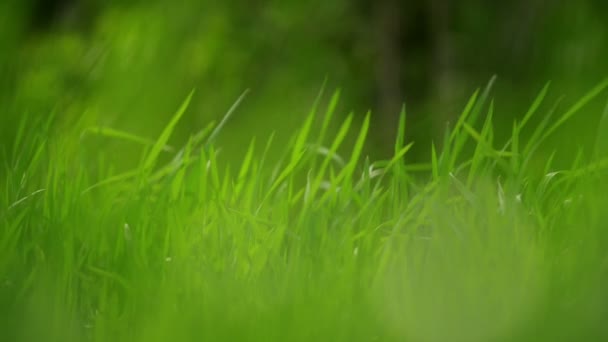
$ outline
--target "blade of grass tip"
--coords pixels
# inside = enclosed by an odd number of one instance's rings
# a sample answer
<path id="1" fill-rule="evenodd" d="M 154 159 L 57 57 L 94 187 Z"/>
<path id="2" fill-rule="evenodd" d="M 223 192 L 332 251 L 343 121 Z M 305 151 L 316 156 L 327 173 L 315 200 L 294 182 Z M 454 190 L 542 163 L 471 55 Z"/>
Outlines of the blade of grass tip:
<path id="1" fill-rule="evenodd" d="M 472 110 L 479 94 L 479 90 L 478 88 L 469 99 L 463 111 L 459 117 L 454 128 L 450 134 L 449 138 L 446 142 L 449 144 L 453 143 L 453 142 L 465 121 Z"/>
<path id="2" fill-rule="evenodd" d="M 313 114 L 316 115 L 319 105 L 324 94 L 325 94 L 327 82 L 327 78 L 325 78 L 314 101 L 310 111 L 309 110 L 309 114 Z"/>
<path id="3" fill-rule="evenodd" d="M 36 195 L 40 193 L 42 193 L 46 191 L 46 189 L 39 189 L 26 196 L 25 196 L 9 205 L 7 208 L 8 211 L 12 210 L 15 207 L 31 198 Z"/>
<path id="4" fill-rule="evenodd" d="M 29 112 L 26 112 L 21 119 L 15 136 L 13 146 L 12 157 L 16 159 L 16 157 L 23 148 L 22 141 L 25 136 L 26 127 L 30 126 L 29 125 L 31 116 L 30 116 Z"/>
<path id="5" fill-rule="evenodd" d="M 250 181 L 246 176 L 250 170 L 252 159 L 253 161 L 253 156 L 255 148 L 255 136 L 249 145 L 249 147 L 242 164 L 237 177 L 237 183 L 235 187 L 235 196 L 239 195 L 246 182 Z"/>
<path id="6" fill-rule="evenodd" d="M 351 181 L 356 168 L 359 163 L 365 142 L 367 138 L 367 133 L 369 132 L 369 128 L 372 112 L 368 111 L 363 120 L 363 123 L 360 130 L 351 155 L 350 160 L 347 165 L 342 171 L 344 174 L 348 184 L 351 184 Z"/>
<path id="7" fill-rule="evenodd" d="M 283 181 L 287 179 L 290 174 L 294 171 L 300 160 L 304 154 L 302 151 L 293 161 L 288 164 L 278 176 L 268 191 L 262 203 L 264 203 L 275 190 L 281 185 Z"/>
<path id="8" fill-rule="evenodd" d="M 450 126 L 449 122 L 446 122 L 446 129 L 444 133 L 442 150 L 437 159 L 437 169 L 440 175 L 445 176 L 448 171 L 451 171 L 447 168 L 446 164 L 451 155 L 452 151 L 452 147 L 449 141 L 451 134 Z"/>
<path id="9" fill-rule="evenodd" d="M 331 98 L 323 119 L 322 125 L 318 139 L 318 145 L 322 145 L 330 123 L 334 114 L 340 99 L 341 92 L 338 88 L 334 93 Z"/>
<path id="10" fill-rule="evenodd" d="M 451 142 L 453 142 L 451 157 L 448 167 L 449 170 L 453 170 L 457 159 L 469 136 L 466 134 L 460 134 L 461 132 L 460 128 L 465 123 L 467 123 L 473 127 L 486 102 L 496 79 L 495 74 L 490 80 L 486 86 L 478 101 L 470 101 L 458 122 L 459 127 L 456 127 L 452 133 Z M 470 111 L 470 114 L 467 112 Z"/>
<path id="11" fill-rule="evenodd" d="M 296 191 L 294 195 L 290 197 L 289 204 L 291 206 L 295 204 L 300 201 L 300 199 L 304 198 L 305 202 L 307 197 L 306 195 L 309 188 L 308 183 L 307 183 L 304 188 L 300 189 L 301 190 Z M 301 213 L 303 213 L 306 208 L 307 207 L 303 207 Z"/>
<path id="12" fill-rule="evenodd" d="M 203 129 L 199 130 L 194 136 L 193 135 L 186 145 L 182 146 L 182 147 L 178 152 L 173 159 L 168 165 L 174 165 L 179 164 L 185 150 L 187 144 L 191 144 L 191 148 L 193 151 L 196 150 L 200 143 L 208 136 L 211 131 L 215 126 L 215 121 L 211 121 L 210 123 L 206 125 Z"/>
<path id="13" fill-rule="evenodd" d="M 209 152 L 209 166 L 211 177 L 213 187 L 214 185 L 214 190 L 216 191 L 220 191 L 220 186 L 221 186 L 219 174 L 219 170 L 216 157 L 217 157 L 217 152 L 212 145 L 211 147 L 210 145 Z"/>
<path id="14" fill-rule="evenodd" d="M 208 190 L 209 170 L 210 162 L 207 156 L 206 150 L 202 149 L 198 151 L 198 168 L 200 175 L 197 177 L 198 181 L 198 190 L 196 194 L 197 199 L 198 203 L 204 203 L 207 197 L 208 193 L 207 188 Z"/>
<path id="15" fill-rule="evenodd" d="M 450 139 L 450 143 L 454 142 L 457 137 L 462 137 L 459 133 L 462 126 L 465 122 L 469 122 L 469 124 L 473 126 L 486 101 L 497 77 L 494 74 L 482 92 L 481 96 L 479 96 L 479 89 L 475 91 L 469 100 L 458 120 L 454 129 L 451 134 Z"/>
<path id="16" fill-rule="evenodd" d="M 520 162 L 519 147 L 519 133 L 520 135 L 519 126 L 516 119 L 513 124 L 512 131 L 512 135 L 510 140 L 511 142 L 511 151 L 513 155 L 511 159 L 511 170 L 514 175 L 518 175 L 519 173 Z"/>
<path id="17" fill-rule="evenodd" d="M 396 165 L 401 165 L 399 162 L 411 148 L 414 144 L 414 142 L 410 142 L 410 143 L 403 147 L 398 151 L 395 154 L 392 159 L 388 162 L 384 168 L 388 170 L 389 169 Z"/>
<path id="18" fill-rule="evenodd" d="M 250 170 L 248 171 L 248 175 L 246 179 L 243 183 L 242 189 L 240 195 L 242 202 L 241 208 L 245 209 L 249 211 L 253 209 L 253 204 L 260 197 L 255 194 L 260 185 L 257 182 L 258 176 L 261 172 L 258 159 L 254 158 L 251 163 Z"/>
<path id="19" fill-rule="evenodd" d="M 349 113 L 349 114 L 339 129 L 330 147 L 329 152 L 325 159 L 323 161 L 311 189 L 311 198 L 313 198 L 321 183 L 324 176 L 326 170 L 332 160 L 331 156 L 336 154 L 337 150 L 345 138 L 350 129 L 351 124 L 353 119 L 353 113 Z"/>
<path id="20" fill-rule="evenodd" d="M 468 187 L 459 180 L 454 174 L 450 173 L 449 175 L 453 183 L 456 187 L 456 188 L 471 205 L 476 205 L 476 197 L 474 193 L 470 191 Z"/>
<path id="21" fill-rule="evenodd" d="M 292 161 L 297 156 L 298 152 L 307 147 L 305 145 L 307 137 L 308 139 L 309 132 L 315 117 L 316 117 L 319 105 L 325 91 L 326 84 L 327 82 L 327 78 L 325 78 L 320 90 L 314 100 L 313 105 L 309 111 L 307 117 L 303 126 L 304 128 L 300 130 L 300 133 L 295 141 L 294 149 L 293 147 L 292 151 L 292 155 L 291 157 Z"/>
<path id="22" fill-rule="evenodd" d="M 144 162 L 143 167 L 144 170 L 148 170 L 152 169 L 157 160 L 159 155 L 163 148 L 166 144 L 176 126 L 176 125 L 183 115 L 188 107 L 194 93 L 193 89 L 187 97 L 163 131 L 147 156 Z"/>
<path id="23" fill-rule="evenodd" d="M 484 137 L 488 137 L 491 134 L 487 133 L 483 134 L 478 132 L 472 127 L 465 123 L 463 127 L 468 134 L 469 134 L 477 143 L 481 153 L 483 151 L 495 159 L 493 159 L 492 169 L 497 165 L 501 166 L 504 170 L 508 170 L 509 164 L 502 160 L 502 157 L 512 157 L 511 152 L 503 151 L 497 151 L 491 147 L 491 139 L 484 139 Z M 476 157 L 475 155 L 473 158 L 460 165 L 455 170 L 459 171 L 463 169 L 470 164 L 472 169 L 473 171 L 474 163 L 479 161 L 475 159 Z M 475 170 L 472 175 L 470 173 L 470 177 L 475 175 Z M 453 172 L 456 174 L 459 172 Z"/>
<path id="24" fill-rule="evenodd" d="M 174 201 L 178 200 L 183 193 L 184 187 L 184 180 L 187 166 L 190 162 L 190 158 L 192 149 L 193 140 L 191 137 L 185 147 L 185 151 L 183 155 L 183 163 L 179 166 L 177 171 L 171 183 L 171 199 Z"/>
<path id="25" fill-rule="evenodd" d="M 358 190 L 362 189 L 364 184 L 370 179 L 371 179 L 371 172 L 373 165 L 370 161 L 368 156 L 367 155 L 363 162 L 363 168 L 364 172 L 362 172 L 360 177 L 355 186 L 354 189 Z M 365 191 L 361 193 L 364 197 L 368 195 L 369 195 L 369 191 Z M 369 185 L 367 187 L 363 189 L 369 189 Z"/>
<path id="26" fill-rule="evenodd" d="M 555 103 L 536 128 L 532 135 L 528 140 L 521 154 L 522 157 L 525 158 L 522 164 L 521 169 L 523 170 L 529 161 L 530 161 L 534 151 L 539 147 L 542 141 L 542 134 L 557 110 L 563 99 L 561 96 Z"/>
<path id="27" fill-rule="evenodd" d="M 570 167 L 562 172 L 566 176 L 555 180 L 553 185 L 557 189 L 563 190 L 571 187 L 578 181 L 580 176 L 582 175 L 586 176 L 584 170 L 588 169 L 591 165 L 585 162 L 584 154 L 584 149 L 582 146 L 578 146 L 577 153 Z"/>
<path id="28" fill-rule="evenodd" d="M 407 115 L 406 104 L 403 102 L 399 116 L 398 126 L 393 160 L 389 164 L 391 165 L 390 169 L 394 176 L 392 179 L 393 183 L 393 187 L 399 194 L 403 194 L 407 197 L 407 186 L 406 186 L 408 174 L 405 168 L 405 161 L 403 157 L 407 151 L 407 149 L 402 155 L 401 153 L 405 144 L 406 116 Z"/>
<path id="29" fill-rule="evenodd" d="M 134 178 L 139 174 L 139 170 L 132 170 L 113 176 L 94 184 L 83 190 L 81 194 L 83 195 L 87 193 L 96 188 L 103 186 L 117 183 L 128 180 L 129 179 Z"/>
<path id="30" fill-rule="evenodd" d="M 197 147 L 202 141 L 209 133 L 216 123 L 211 122 L 201 130 L 192 137 L 188 141 L 175 155 L 173 159 L 168 163 L 162 167 L 157 170 L 149 179 L 154 182 L 163 177 L 172 173 L 184 164 L 184 154 L 187 147 L 188 147 L 193 151 L 198 151 Z M 195 156 L 191 160 L 199 158 Z"/>
<path id="31" fill-rule="evenodd" d="M 259 159 L 259 166 L 260 170 L 264 170 L 266 163 L 267 158 L 270 152 L 271 146 L 273 145 L 276 134 L 275 130 L 269 136 L 266 141 L 266 143 L 260 158 Z M 258 176 L 261 176 L 261 173 L 258 173 Z M 260 180 L 262 179 L 258 179 L 258 183 Z"/>
<path id="32" fill-rule="evenodd" d="M 215 121 L 211 121 L 210 123 L 206 125 L 203 129 L 200 130 L 194 135 L 193 140 L 193 147 L 195 147 L 205 139 L 209 134 L 215 126 Z"/>
<path id="33" fill-rule="evenodd" d="M 547 94 L 551 84 L 551 82 L 547 82 L 540 92 L 535 98 L 532 104 L 524 116 L 524 117 L 519 125 L 513 128 L 512 135 L 507 141 L 504 145 L 501 151 L 506 151 L 511 144 L 514 143 L 513 140 L 516 136 L 518 139 L 521 131 L 534 114 L 535 114 L 545 98 Z"/>
<path id="34" fill-rule="evenodd" d="M 96 127 L 89 127 L 85 129 L 85 133 L 87 132 L 105 137 L 118 139 L 127 141 L 139 144 L 145 146 L 153 146 L 156 141 L 142 137 L 123 131 L 107 127 L 102 127 L 98 126 Z M 174 148 L 168 145 L 164 145 L 161 150 L 165 152 L 174 152 Z"/>
<path id="35" fill-rule="evenodd" d="M 261 208 L 270 197 L 274 191 L 276 191 L 295 169 L 306 152 L 305 150 L 301 150 L 299 153 L 292 155 L 290 162 L 279 172 L 282 162 L 283 161 L 279 161 L 279 163 L 273 172 L 271 177 L 272 181 L 270 188 L 266 192 L 257 210 L 259 211 Z"/>
<path id="36" fill-rule="evenodd" d="M 521 130 L 524 127 L 534 114 L 535 114 L 545 98 L 547 94 L 551 84 L 551 82 L 548 82 L 542 89 L 535 99 L 519 125 L 517 130 Z"/>
<path id="37" fill-rule="evenodd" d="M 225 199 L 229 199 L 229 193 L 231 182 L 232 177 L 231 174 L 231 168 L 229 163 L 222 172 L 223 180 L 220 192 L 220 197 L 218 198 Z"/>
<path id="38" fill-rule="evenodd" d="M 541 141 L 545 139 L 579 111 L 583 107 L 596 97 L 603 91 L 608 87 L 608 78 L 607 78 L 595 87 L 584 96 L 578 101 L 548 129 L 546 130 L 541 138 Z"/>
<path id="39" fill-rule="evenodd" d="M 244 180 L 249 170 L 253 156 L 255 148 L 255 141 L 256 143 L 255 137 L 254 137 L 249 145 L 248 150 L 245 157 L 243 162 L 239 171 L 238 178 L 236 179 L 243 180 Z"/>
<path id="40" fill-rule="evenodd" d="M 247 95 L 250 91 L 250 89 L 246 89 L 237 99 L 232 105 L 226 113 L 220 122 L 210 135 L 205 144 L 205 147 L 209 147 L 215 140 L 225 125 Z"/>
<path id="41" fill-rule="evenodd" d="M 352 176 L 355 170 L 365 143 L 369 127 L 371 114 L 368 110 L 358 136 L 352 151 L 351 157 L 346 167 L 342 169 L 335 179 L 331 183 L 330 189 L 327 190 L 319 202 L 322 203 L 335 191 L 342 182 L 344 180 L 346 184 L 343 186 L 348 186 L 352 185 Z"/>
<path id="42" fill-rule="evenodd" d="M 12 161 L 12 167 L 16 169 L 20 166 L 23 158 L 27 158 L 28 154 L 23 151 L 34 152 L 30 150 L 32 150 L 36 144 L 26 144 L 24 138 L 28 135 L 24 132 L 26 132 L 28 127 L 36 127 L 41 124 L 41 120 L 29 119 L 27 118 L 31 118 L 29 112 L 26 112 L 26 121 L 33 121 L 28 125 L 25 123 L 22 124 L 17 133 L 17 137 L 13 146 Z M 36 137 L 38 141 L 39 146 L 35 155 L 39 154 L 42 150 L 41 147 L 46 146 L 47 142 L 47 134 L 43 133 L 40 134 Z M 31 161 L 23 160 L 25 162 L 29 162 L 29 167 L 33 168 L 36 163 L 34 163 L 34 157 Z M 45 127 L 42 132 L 46 131 Z"/>
<path id="43" fill-rule="evenodd" d="M 44 152 L 48 150 L 47 148 L 48 146 L 48 141 L 45 137 L 45 139 L 39 142 L 39 145 L 29 163 L 28 168 L 32 169 L 38 166 L 38 164 L 42 162 L 43 158 Z"/>
<path id="44" fill-rule="evenodd" d="M 487 116 L 481 133 L 477 135 L 474 129 L 465 123 L 463 126 L 472 137 L 478 142 L 474 152 L 470 169 L 467 179 L 467 187 L 471 187 L 475 178 L 477 176 L 477 172 L 484 158 L 484 149 L 486 153 L 491 154 L 495 158 L 500 158 L 491 152 L 494 152 L 490 142 L 488 141 L 489 135 L 491 129 L 494 106 L 494 101 L 491 101 Z"/>
<path id="45" fill-rule="evenodd" d="M 311 112 L 308 116 L 299 132 L 295 141 L 294 147 L 293 147 L 291 156 L 290 163 L 292 163 L 297 159 L 298 159 L 301 153 L 306 150 L 306 141 L 309 135 L 310 129 L 311 129 L 314 117 L 314 113 Z"/>
<path id="46" fill-rule="evenodd" d="M 487 135 L 487 140 L 490 146 L 494 146 L 494 140 L 495 136 L 494 125 L 492 121 L 492 118 L 490 118 Z M 503 154 L 501 153 L 505 151 L 500 151 L 499 154 Z M 492 107 L 492 111 L 494 111 L 494 107 Z M 509 152 L 505 153 L 508 154 L 508 153 Z"/>
<path id="47" fill-rule="evenodd" d="M 344 170 L 349 170 L 343 172 L 346 172 L 348 178 L 350 178 L 355 169 L 358 162 L 364 146 L 367 136 L 369 129 L 371 114 L 372 113 L 368 111 L 365 117 L 358 136 L 352 152 L 350 160 L 347 166 Z"/>
<path id="48" fill-rule="evenodd" d="M 474 124 L 481 113 L 489 97 L 491 91 L 498 76 L 493 75 L 484 89 L 484 90 L 473 108 L 470 116 L 468 122 L 470 125 L 474 125 Z"/>
<path id="49" fill-rule="evenodd" d="M 552 167 L 554 158 L 556 154 L 555 149 L 550 155 L 548 159 L 545 164 L 542 175 L 543 177 L 536 190 L 536 194 L 539 199 L 543 198 L 547 191 L 549 184 L 556 176 L 561 174 L 563 172 L 557 171 L 550 172 Z"/>
<path id="50" fill-rule="evenodd" d="M 405 143 L 405 139 L 406 119 L 406 106 L 407 105 L 403 104 L 400 112 L 398 126 L 398 131 L 397 138 L 395 144 L 395 152 L 401 150 Z"/>
<path id="51" fill-rule="evenodd" d="M 432 143 L 432 149 L 431 153 L 432 163 L 432 172 L 433 180 L 438 180 L 439 178 L 439 171 L 437 154 L 436 150 L 435 145 L 436 144 Z"/>
<path id="52" fill-rule="evenodd" d="M 309 169 L 307 174 L 305 190 L 304 195 L 304 203 L 308 203 L 310 199 L 310 190 L 312 182 L 312 169 Z"/>
<path id="53" fill-rule="evenodd" d="M 543 171 L 543 175 L 546 175 L 551 173 L 551 171 L 550 171 L 553 165 L 553 162 L 557 153 L 557 151 L 555 150 L 553 150 L 545 164 Z"/>
<path id="54" fill-rule="evenodd" d="M 577 150 L 577 153 L 575 158 L 570 169 L 571 170 L 579 169 L 583 167 L 584 161 L 584 150 L 582 146 L 579 146 Z"/>

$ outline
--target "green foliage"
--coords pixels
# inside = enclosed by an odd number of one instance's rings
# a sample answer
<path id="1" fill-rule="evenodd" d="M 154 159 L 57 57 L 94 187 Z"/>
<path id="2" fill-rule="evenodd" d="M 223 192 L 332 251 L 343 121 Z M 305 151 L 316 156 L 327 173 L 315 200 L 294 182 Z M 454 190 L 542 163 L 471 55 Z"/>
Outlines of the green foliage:
<path id="1" fill-rule="evenodd" d="M 395 70 L 408 104 L 398 118 L 376 111 L 385 85 L 377 71 L 385 62 L 379 41 L 384 28 L 377 6 L 391 1 L 122 1 L 65 1 L 76 5 L 43 30 L 32 20 L 31 1 L 0 0 L 0 341 L 322 340 L 421 341 L 608 340 L 605 324 L 608 247 L 606 196 L 608 107 L 597 103 L 608 86 L 606 79 L 584 94 L 583 89 L 606 67 L 604 1 L 592 0 L 572 2 L 515 1 L 508 3 L 465 0 L 441 20 L 425 2 L 392 2 L 404 21 L 402 36 L 386 43 L 398 56 Z M 434 92 L 453 92 L 457 103 L 472 86 L 496 73 L 501 76 L 469 98 L 460 114 L 450 118 L 454 104 Z M 397 135 L 388 157 L 378 160 L 374 141 L 393 134 Z M 551 98 L 548 83 L 533 100 L 526 97 L 550 77 L 552 93 L 580 93 L 577 99 Z M 337 82 L 345 87 L 329 96 L 323 92 Z"/>
<path id="2" fill-rule="evenodd" d="M 267 153 L 276 143 L 273 137 L 242 146 L 239 163 L 229 163 L 217 138 L 226 120 L 193 133 L 180 150 L 166 145 L 179 120 L 194 114 L 188 109 L 198 95 L 189 95 L 154 143 L 122 129 L 90 128 L 88 111 L 80 121 L 57 130 L 52 119 L 22 116 L 11 151 L 3 161 L 0 182 L 0 312 L 3 339 L 14 341 L 155 341 L 176 340 L 489 341 L 605 340 L 605 315 L 608 245 L 605 178 L 608 162 L 603 154 L 577 156 L 568 168 L 554 169 L 555 155 L 545 156 L 538 147 L 603 93 L 605 81 L 564 112 L 555 106 L 557 120 L 545 119 L 531 136 L 522 133 L 547 96 L 548 87 L 543 88 L 522 120 L 513 124 L 512 135 L 502 142 L 494 134 L 495 103 L 489 99 L 489 91 L 473 96 L 440 148 L 433 144 L 429 162 L 413 166 L 404 158 L 413 145 L 407 142 L 405 108 L 401 114 L 392 158 L 373 162 L 363 156 L 371 120 L 369 113 L 359 126 L 349 114 L 333 137 L 328 133 L 339 96 L 334 94 L 321 118 L 318 101 L 288 145 L 278 145 L 285 157 L 274 162 Z M 90 154 L 90 132 L 122 145 L 143 145 L 139 165 L 124 173 L 116 167 L 116 151 L 102 147 Z M 337 154 L 350 133 L 356 133 L 348 159 Z M 167 165 L 159 162 L 167 154 L 174 154 Z"/>

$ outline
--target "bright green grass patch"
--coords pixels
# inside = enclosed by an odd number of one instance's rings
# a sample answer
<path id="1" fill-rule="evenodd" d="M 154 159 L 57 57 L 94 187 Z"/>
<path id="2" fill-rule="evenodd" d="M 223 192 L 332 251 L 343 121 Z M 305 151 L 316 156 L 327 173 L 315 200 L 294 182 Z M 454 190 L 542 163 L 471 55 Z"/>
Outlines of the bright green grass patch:
<path id="1" fill-rule="evenodd" d="M 493 127 L 494 105 L 489 99 L 490 87 L 472 97 L 443 142 L 433 145 L 428 164 L 409 165 L 405 107 L 400 118 L 394 157 L 389 160 L 372 162 L 363 153 L 371 115 L 358 126 L 350 115 L 332 136 L 328 129 L 339 95 L 333 95 L 324 114 L 316 104 L 280 160 L 274 163 L 268 154 L 273 137 L 244 146 L 241 164 L 226 163 L 214 141 L 227 120 L 194 134 L 183 147 L 168 145 L 174 127 L 187 110 L 191 93 L 157 140 L 151 141 L 114 128 L 72 126 L 57 133 L 50 122 L 23 119 L 12 151 L 5 151 L 0 189 L 0 287 L 1 339 L 8 341 L 166 341 L 219 340 L 300 341 L 423 341 L 605 340 L 608 336 L 608 259 L 607 160 L 602 150 L 608 132 L 598 131 L 597 153 L 590 158 L 580 154 L 569 169 L 553 169 L 553 156 L 545 158 L 538 152 L 544 141 L 608 86 L 605 81 L 564 112 L 557 107 L 524 137 L 522 133 L 545 99 L 549 87 L 543 89 L 521 121 L 514 123 L 508 142 L 496 141 Z M 86 148 L 91 133 L 126 144 L 141 144 L 144 150 L 137 168 L 126 172 L 113 172 L 112 155 L 121 152 Z M 355 138 L 348 154 L 344 155 L 346 136 L 352 133 Z"/>

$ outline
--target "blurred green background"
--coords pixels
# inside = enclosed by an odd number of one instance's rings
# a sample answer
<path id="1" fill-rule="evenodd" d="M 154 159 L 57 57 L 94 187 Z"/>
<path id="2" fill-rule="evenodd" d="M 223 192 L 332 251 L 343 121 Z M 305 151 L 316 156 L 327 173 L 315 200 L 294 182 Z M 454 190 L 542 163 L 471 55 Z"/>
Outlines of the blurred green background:
<path id="1" fill-rule="evenodd" d="M 105 125 L 154 139 L 190 90 L 197 89 L 193 104 L 174 138 L 182 141 L 212 120 L 218 120 L 245 89 L 252 90 L 221 137 L 221 145 L 230 152 L 243 152 L 253 135 L 263 138 L 275 131 L 278 143 L 289 139 L 310 108 L 325 81 L 327 93 L 341 87 L 342 99 L 338 113 L 343 116 L 353 111 L 360 120 L 367 110 L 372 110 L 371 154 L 381 157 L 390 151 L 399 110 L 405 100 L 408 108 L 408 138 L 417 141 L 414 155 L 428 155 L 430 140 L 441 136 L 446 123 L 458 115 L 470 94 L 496 74 L 498 78 L 495 89 L 498 130 L 510 134 L 512 119 L 522 116 L 538 91 L 548 81 L 553 80 L 553 101 L 563 94 L 568 94 L 564 102 L 572 101 L 606 76 L 608 45 L 608 2 L 601 0 L 516 0 L 512 1 L 454 0 L 318 0 L 246 1 L 224 0 L 4 0 L 0 2 L 0 142 L 9 148 L 20 117 L 26 114 L 43 118 L 55 113 L 62 125 L 86 120 L 86 125 Z M 592 128 L 600 115 L 602 103 L 568 127 L 582 144 L 588 143 L 580 133 Z M 120 145 L 119 156 L 124 163 L 138 155 Z M 564 141 L 567 150 L 572 141 Z"/>

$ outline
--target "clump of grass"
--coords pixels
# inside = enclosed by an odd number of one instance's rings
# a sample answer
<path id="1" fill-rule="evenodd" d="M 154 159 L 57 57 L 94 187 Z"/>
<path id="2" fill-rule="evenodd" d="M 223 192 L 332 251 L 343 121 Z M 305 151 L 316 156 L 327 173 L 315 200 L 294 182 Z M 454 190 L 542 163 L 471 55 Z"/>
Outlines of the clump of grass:
<path id="1" fill-rule="evenodd" d="M 113 128 L 75 126 L 61 132 L 54 131 L 50 121 L 23 119 L 11 152 L 6 150 L 0 200 L 0 308 L 3 340 L 34 341 L 296 340 L 427 341 L 600 340 L 608 336 L 603 320 L 607 313 L 608 245 L 605 174 L 608 162 L 600 152 L 590 159 L 581 154 L 567 170 L 554 170 L 553 157 L 543 158 L 538 151 L 543 142 L 608 86 L 606 80 L 563 113 L 556 106 L 525 139 L 523 131 L 544 102 L 549 87 L 544 87 L 523 118 L 514 123 L 508 141 L 496 142 L 493 121 L 495 107 L 489 99 L 491 84 L 481 93 L 475 93 L 442 143 L 434 145 L 428 164 L 407 164 L 406 110 L 402 111 L 392 159 L 372 162 L 362 154 L 371 121 L 369 113 L 358 128 L 349 115 L 332 137 L 328 132 L 340 93 L 332 97 L 322 114 L 317 102 L 278 162 L 271 164 L 267 153 L 274 140 L 250 142 L 239 166 L 223 163 L 214 140 L 226 121 L 202 129 L 179 148 L 168 145 L 174 127 L 187 110 L 191 93 L 157 140 L 151 141 Z M 115 172 L 111 166 L 112 151 L 87 152 L 86 143 L 88 133 L 144 146 L 139 166 L 127 172 Z M 339 154 L 350 131 L 356 136 L 349 155 Z M 607 134 L 598 132 L 598 147 Z M 534 168 L 543 159 L 542 169 Z"/>

